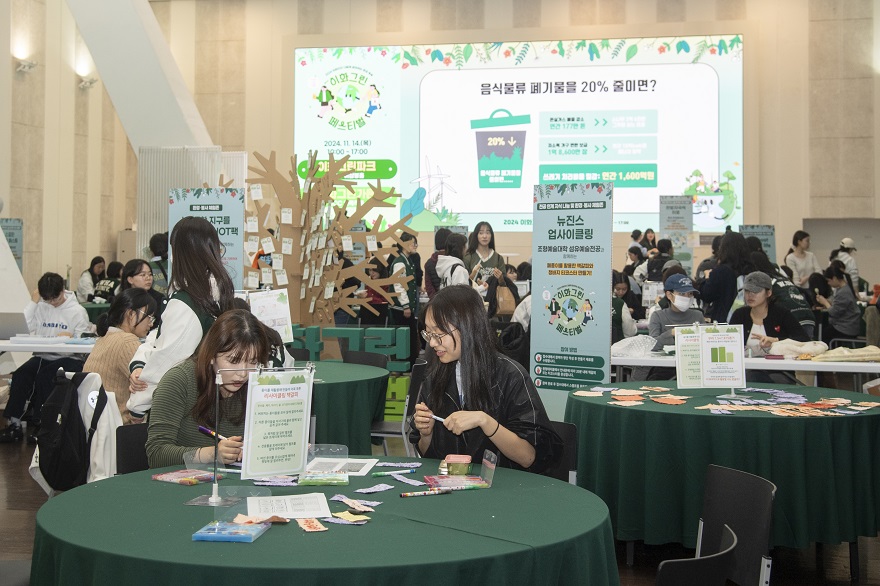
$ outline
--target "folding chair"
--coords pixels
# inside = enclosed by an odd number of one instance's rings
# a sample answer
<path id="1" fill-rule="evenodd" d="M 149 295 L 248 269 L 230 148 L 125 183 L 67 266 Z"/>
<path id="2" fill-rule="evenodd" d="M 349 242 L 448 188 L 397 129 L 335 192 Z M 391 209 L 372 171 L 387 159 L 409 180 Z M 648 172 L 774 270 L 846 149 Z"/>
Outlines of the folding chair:
<path id="1" fill-rule="evenodd" d="M 423 359 L 417 359 L 411 370 L 410 380 L 404 407 L 404 412 L 401 422 L 391 421 L 380 421 L 374 422 L 371 428 L 371 436 L 383 438 L 383 449 L 386 456 L 388 455 L 387 438 L 394 437 L 401 437 L 408 457 L 417 457 L 415 450 L 408 440 L 410 421 L 415 410 L 415 406 L 418 402 L 418 394 L 425 376 L 427 362 Z"/>
<path id="2" fill-rule="evenodd" d="M 374 352 L 358 351 L 346 350 L 342 356 L 344 363 L 356 364 L 379 367 L 387 370 L 388 356 L 386 355 Z"/>
<path id="3" fill-rule="evenodd" d="M 715 554 L 723 549 L 721 542 L 721 527 L 728 524 L 738 536 L 740 543 L 734 556 L 734 563 L 728 578 L 742 586 L 769 585 L 772 561 L 769 555 L 770 534 L 772 523 L 772 510 L 776 487 L 773 483 L 753 474 L 715 465 L 709 465 L 707 470 L 702 511 L 698 532 L 696 557 Z"/>
<path id="4" fill-rule="evenodd" d="M 571 483 L 576 485 L 577 467 L 577 458 L 578 432 L 577 428 L 574 424 L 563 422 L 551 421 L 552 428 L 560 437 L 563 441 L 564 445 L 564 449 L 561 460 L 554 466 L 544 471 L 544 475 Z"/>
<path id="5" fill-rule="evenodd" d="M 117 474 L 125 474 L 149 469 L 148 459 L 145 448 L 148 432 L 148 423 L 119 426 L 116 430 L 116 456 Z"/>
<path id="6" fill-rule="evenodd" d="M 717 553 L 701 557 L 671 560 L 667 560 L 660 563 L 655 583 L 658 586 L 724 586 L 727 582 L 727 578 L 734 563 L 734 559 L 738 546 L 738 539 L 734 532 L 727 524 L 722 527 L 722 534 L 718 536 L 722 549 Z"/>

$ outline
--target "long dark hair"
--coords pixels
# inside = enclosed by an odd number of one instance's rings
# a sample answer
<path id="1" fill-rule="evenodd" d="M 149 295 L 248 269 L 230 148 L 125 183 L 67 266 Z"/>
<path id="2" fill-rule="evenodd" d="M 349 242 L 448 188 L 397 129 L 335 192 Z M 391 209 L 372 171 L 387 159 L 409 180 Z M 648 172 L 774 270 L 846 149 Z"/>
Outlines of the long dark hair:
<path id="1" fill-rule="evenodd" d="M 451 233 L 446 242 L 445 249 L 446 255 L 462 260 L 464 255 L 467 240 L 465 236 L 459 233 Z"/>
<path id="2" fill-rule="evenodd" d="M 444 344 L 455 344 L 452 332 L 457 331 L 461 342 L 461 355 L 460 359 L 463 390 L 469 408 L 489 412 L 497 407 L 489 391 L 495 382 L 494 377 L 497 354 L 497 337 L 490 327 L 482 298 L 473 288 L 467 285 L 455 285 L 441 289 L 428 304 L 425 310 L 425 316 L 430 315 L 439 331 L 450 334 Z M 442 403 L 449 381 L 455 377 L 455 363 L 441 363 L 429 346 L 426 352 L 428 365 L 426 375 L 430 383 L 431 392 L 429 398 L 431 409 L 437 409 Z"/>
<path id="3" fill-rule="evenodd" d="M 834 278 L 840 279 L 845 281 L 855 297 L 858 299 L 858 296 L 855 290 L 850 274 L 847 272 L 846 267 L 843 262 L 835 259 L 829 265 L 823 272 L 823 276 L 827 279 Z"/>
<path id="4" fill-rule="evenodd" d="M 155 314 L 157 306 L 156 302 L 148 291 L 138 288 L 129 288 L 114 298 L 109 310 L 98 317 L 96 325 L 98 336 L 104 337 L 110 327 L 119 327 L 125 320 L 126 313 L 130 310 L 138 314 L 138 324 Z"/>
<path id="5" fill-rule="evenodd" d="M 644 247 L 650 250 L 656 246 L 656 233 L 651 228 L 647 228 L 643 234 L 643 236 L 639 244 Z M 651 238 L 649 239 L 648 233 L 651 232 Z"/>
<path id="6" fill-rule="evenodd" d="M 122 271 L 121 282 L 121 290 L 124 291 L 133 287 L 128 281 L 128 278 L 133 277 L 142 271 L 142 267 L 147 266 L 145 267 L 149 268 L 148 262 L 142 259 L 132 259 L 125 264 Z"/>
<path id="7" fill-rule="evenodd" d="M 195 421 L 212 427 L 216 425 L 214 418 L 214 407 L 216 388 L 215 378 L 216 374 L 214 363 L 217 355 L 223 353 L 232 353 L 228 360 L 237 363 L 247 360 L 265 364 L 269 362 L 271 351 L 271 344 L 262 324 L 251 312 L 241 309 L 226 311 L 214 323 L 203 340 L 194 359 L 195 363 L 198 397 L 191 411 L 191 415 Z M 239 402 L 242 407 L 237 418 L 231 421 L 237 425 L 243 421 L 247 396 L 247 383 L 229 399 Z M 221 419 L 226 411 L 226 405 L 230 401 L 221 401 Z"/>
<path id="8" fill-rule="evenodd" d="M 106 277 L 106 264 L 105 266 L 105 270 L 100 273 L 99 275 L 95 275 L 93 271 L 94 267 L 99 264 L 105 263 L 105 259 L 101 256 L 96 256 L 91 260 L 88 272 L 92 280 L 93 285 L 98 283 L 98 282 Z"/>
<path id="9" fill-rule="evenodd" d="M 728 231 L 722 237 L 717 256 L 719 264 L 725 264 L 731 267 L 737 276 L 743 276 L 753 271 L 754 267 L 750 258 L 752 252 L 742 234 L 738 232 Z"/>
<path id="10" fill-rule="evenodd" d="M 490 237 L 489 248 L 494 251 L 495 247 L 494 231 L 488 222 L 483 221 L 478 223 L 468 237 L 468 241 L 467 254 L 471 254 L 475 253 L 479 244 L 478 235 L 482 227 L 487 227 L 491 235 Z"/>
<path id="11" fill-rule="evenodd" d="M 792 238 L 792 245 L 789 249 L 786 255 L 793 253 L 797 246 L 799 242 L 811 236 L 805 231 L 801 230 L 797 230 L 794 234 Z"/>
<path id="12" fill-rule="evenodd" d="M 221 261 L 221 244 L 216 230 L 212 224 L 203 218 L 189 216 L 178 221 L 171 233 L 170 240 L 173 258 L 169 285 L 172 290 L 187 292 L 206 313 L 216 317 L 233 306 L 234 290 L 232 282 Z M 214 299 L 211 284 L 212 276 L 219 292 L 219 300 Z"/>

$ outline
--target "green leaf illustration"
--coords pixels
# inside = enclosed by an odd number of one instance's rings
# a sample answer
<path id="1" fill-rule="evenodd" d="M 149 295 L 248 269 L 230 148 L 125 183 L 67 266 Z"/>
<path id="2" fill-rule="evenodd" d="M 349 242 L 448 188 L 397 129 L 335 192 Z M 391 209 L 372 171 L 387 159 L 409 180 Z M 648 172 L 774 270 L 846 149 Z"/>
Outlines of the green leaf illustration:
<path id="1" fill-rule="evenodd" d="M 726 42 L 722 39 L 720 39 L 718 45 L 718 54 L 719 56 L 724 54 L 728 52 L 728 46 Z"/>
<path id="2" fill-rule="evenodd" d="M 690 52 L 690 48 L 689 44 L 685 41 L 684 40 L 680 40 L 676 45 L 676 52 L 679 53 L 683 52 L 688 53 Z"/>
<path id="3" fill-rule="evenodd" d="M 473 48 L 472 44 L 466 44 L 463 50 L 463 54 L 465 62 L 469 61 L 469 60 L 473 53 Z"/>
<path id="4" fill-rule="evenodd" d="M 742 45 L 742 42 L 738 34 L 736 36 L 732 38 L 728 44 L 729 48 L 733 49 L 737 46 Z"/>
<path id="5" fill-rule="evenodd" d="M 558 53 L 562 58 L 565 54 L 565 49 L 562 41 L 558 41 L 557 46 Z"/>
<path id="6" fill-rule="evenodd" d="M 595 43 L 590 43 L 588 49 L 588 54 L 591 61 L 595 59 L 599 59 L 600 57 L 598 48 Z"/>
<path id="7" fill-rule="evenodd" d="M 406 60 L 413 66 L 417 65 L 418 62 L 414 56 L 408 51 L 404 51 L 403 55 Z"/>
<path id="8" fill-rule="evenodd" d="M 530 47 L 529 43 L 524 43 L 520 51 L 515 60 L 517 65 L 520 65 L 527 55 L 529 51 Z"/>
<path id="9" fill-rule="evenodd" d="M 462 47 L 459 45 L 454 45 L 452 56 L 457 69 L 461 69 L 464 65 L 464 59 Z"/>
<path id="10" fill-rule="evenodd" d="M 603 39 L 600 43 L 600 48 L 604 50 L 610 50 L 610 41 L 607 39 Z"/>
<path id="11" fill-rule="evenodd" d="M 615 46 L 613 50 L 612 51 L 612 58 L 616 58 L 621 50 L 625 46 L 626 42 L 625 40 L 620 40 Z"/>
<path id="12" fill-rule="evenodd" d="M 440 50 L 436 49 L 431 52 L 431 60 L 432 62 L 437 61 L 443 61 L 444 57 L 443 53 Z"/>
<path id="13" fill-rule="evenodd" d="M 626 55 L 626 61 L 629 62 L 638 52 L 638 46 L 637 44 L 633 44 L 627 48 Z"/>
<path id="14" fill-rule="evenodd" d="M 586 46 L 586 41 L 584 40 L 580 40 L 575 46 L 575 50 L 579 51 L 584 49 Z"/>

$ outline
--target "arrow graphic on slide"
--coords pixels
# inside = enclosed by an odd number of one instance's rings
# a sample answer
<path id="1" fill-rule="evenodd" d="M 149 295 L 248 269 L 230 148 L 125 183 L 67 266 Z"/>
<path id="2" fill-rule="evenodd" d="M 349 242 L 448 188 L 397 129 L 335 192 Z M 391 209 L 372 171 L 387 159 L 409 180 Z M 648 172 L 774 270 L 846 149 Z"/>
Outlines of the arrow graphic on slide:
<path id="1" fill-rule="evenodd" d="M 594 126 L 599 126 L 600 121 L 598 118 L 594 118 Z M 607 125 L 608 122 L 607 119 L 602 118 L 602 125 L 603 127 Z"/>
<path id="2" fill-rule="evenodd" d="M 508 144 L 511 146 L 515 145 L 516 144 L 516 140 L 512 137 L 508 140 Z"/>

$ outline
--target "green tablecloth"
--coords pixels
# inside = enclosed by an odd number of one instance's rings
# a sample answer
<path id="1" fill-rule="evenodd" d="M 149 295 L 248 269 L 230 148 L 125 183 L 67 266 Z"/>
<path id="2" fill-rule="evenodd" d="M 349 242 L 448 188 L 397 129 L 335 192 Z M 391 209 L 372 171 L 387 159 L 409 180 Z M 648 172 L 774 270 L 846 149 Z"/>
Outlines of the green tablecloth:
<path id="1" fill-rule="evenodd" d="M 679 394 L 693 397 L 684 405 L 672 406 L 646 401 L 643 406 L 617 407 L 606 404 L 612 399 L 568 396 L 565 419 L 579 428 L 578 483 L 599 496 L 608 504 L 617 539 L 640 540 L 653 544 L 676 542 L 694 547 L 706 470 L 709 463 L 731 467 L 759 475 L 777 484 L 771 544 L 799 548 L 807 547 L 810 542 L 835 543 L 855 540 L 857 536 L 876 536 L 880 527 L 880 407 L 857 415 L 833 417 L 784 417 L 750 411 L 718 416 L 693 407 L 717 402 L 716 395 L 728 393 L 729 389 L 682 389 Z M 855 402 L 873 400 L 871 396 L 827 389 L 761 384 L 763 388 L 779 388 L 802 394 L 809 400 L 842 396 Z M 647 382 L 623 383 L 620 388 L 639 388 Z M 674 381 L 650 384 L 675 388 Z M 755 393 L 754 398 L 768 398 L 763 394 Z"/>
<path id="2" fill-rule="evenodd" d="M 85 303 L 81 303 L 82 307 L 86 309 L 90 323 L 96 323 L 97 318 L 103 313 L 107 312 L 110 307 L 110 303 L 92 303 L 89 302 Z"/>
<path id="3" fill-rule="evenodd" d="M 79 487 L 49 500 L 38 512 L 30 584 L 107 584 L 144 585 L 201 583 L 215 586 L 253 584 L 383 584 L 394 585 L 432 582 L 454 584 L 592 584 L 602 586 L 619 584 L 608 508 L 593 494 L 560 481 L 528 473 L 498 469 L 492 489 L 459 492 L 447 495 L 401 499 L 398 493 L 414 489 L 390 478 L 352 477 L 349 487 L 270 488 L 273 495 L 319 492 L 382 501 L 366 526 L 327 525 L 328 532 L 304 533 L 295 522 L 271 528 L 253 544 L 192 542 L 191 534 L 214 519 L 215 509 L 182 505 L 191 498 L 210 493 L 210 485 L 184 486 L 151 481 L 149 471 L 125 475 Z M 395 485 L 395 490 L 362 496 L 353 490 L 382 482 Z M 419 475 L 436 473 L 437 461 L 426 460 Z M 251 484 L 234 478 L 221 481 L 221 486 Z M 329 502 L 332 513 L 347 509 L 342 503 Z M 230 509 L 216 509 L 217 518 L 226 518 Z"/>
<path id="4" fill-rule="evenodd" d="M 371 454 L 370 431 L 372 421 L 383 419 L 389 371 L 376 367 L 328 361 L 316 363 L 316 380 L 314 384 L 312 412 L 316 417 L 315 439 L 318 444 L 340 444 L 348 446 L 350 454 Z"/>

